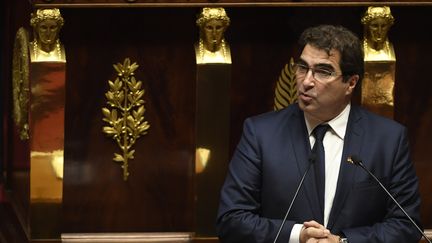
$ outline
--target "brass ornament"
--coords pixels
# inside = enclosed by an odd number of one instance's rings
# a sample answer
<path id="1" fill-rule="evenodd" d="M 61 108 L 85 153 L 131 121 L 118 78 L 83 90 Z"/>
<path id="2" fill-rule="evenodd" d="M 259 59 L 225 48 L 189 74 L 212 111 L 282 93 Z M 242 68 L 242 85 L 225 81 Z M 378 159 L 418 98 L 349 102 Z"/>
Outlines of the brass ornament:
<path id="1" fill-rule="evenodd" d="M 396 57 L 393 44 L 389 40 L 388 33 L 395 20 L 392 15 L 390 7 L 386 6 L 372 6 L 367 8 L 360 22 L 364 25 L 364 36 L 363 40 L 364 58 L 364 77 L 362 81 L 361 92 L 361 104 L 368 109 L 376 113 L 392 118 L 394 113 L 394 95 L 396 63 Z"/>
<path id="2" fill-rule="evenodd" d="M 207 8 L 203 8 L 196 21 L 197 26 L 201 28 L 205 25 L 205 23 L 211 20 L 221 20 L 224 26 L 229 26 L 230 22 L 230 18 L 228 17 L 224 8 L 213 8 L 205 7 Z"/>
<path id="3" fill-rule="evenodd" d="M 225 40 L 226 39 L 222 39 L 221 42 L 219 50 L 215 52 L 210 51 L 206 49 L 205 50 L 203 38 L 202 40 L 201 38 L 198 43 L 198 50 L 196 55 L 196 59 L 198 64 L 211 63 L 231 63 L 231 58 L 230 49 Z"/>
<path id="4" fill-rule="evenodd" d="M 65 53 L 64 48 L 61 43 L 59 39 L 56 40 L 55 46 L 53 50 L 49 52 L 45 52 L 40 48 L 38 43 L 36 39 L 31 42 L 30 43 L 32 47 L 30 50 L 31 50 L 31 58 L 32 62 L 47 62 L 52 61 L 65 62 Z"/>
<path id="5" fill-rule="evenodd" d="M 34 11 L 31 15 L 30 24 L 33 28 L 33 39 L 30 43 L 30 48 L 31 62 L 66 62 L 66 57 L 64 48 L 63 44 L 59 41 L 59 34 L 61 29 L 64 24 L 64 20 L 58 8 L 49 8 L 45 9 L 38 9 Z"/>
<path id="6" fill-rule="evenodd" d="M 114 161 L 122 164 L 123 174 L 123 180 L 126 181 L 129 175 L 128 167 L 130 159 L 134 159 L 135 150 L 132 148 L 138 138 L 142 135 L 146 135 L 150 126 L 148 122 L 144 120 L 144 114 L 145 110 L 143 96 L 145 91 L 142 88 L 142 82 L 135 79 L 134 72 L 139 66 L 135 63 L 130 64 L 130 59 L 126 58 L 122 64 L 118 63 L 113 65 L 114 69 L 118 72 L 115 82 L 108 80 L 110 90 L 105 94 L 109 108 L 102 108 L 102 112 L 104 117 L 102 120 L 110 125 L 103 127 L 103 132 L 116 141 L 123 154 L 114 153 Z"/>
<path id="7" fill-rule="evenodd" d="M 363 25 L 367 25 L 368 24 L 372 21 L 377 18 L 385 18 L 390 26 L 394 24 L 394 18 L 392 14 L 391 13 L 390 7 L 386 6 L 380 6 L 376 7 L 374 6 L 370 6 L 372 7 L 368 7 L 361 20 L 361 22 Z"/>
<path id="8" fill-rule="evenodd" d="M 28 32 L 22 27 L 18 29 L 15 40 L 13 52 L 12 73 L 12 77 L 13 117 L 15 124 L 19 130 L 19 136 L 21 140 L 25 140 L 29 139 L 29 122 L 28 120 L 29 104 L 30 87 L 29 80 L 29 47 Z"/>
<path id="9" fill-rule="evenodd" d="M 394 91 L 395 79 L 394 75 L 395 69 L 395 65 L 388 64 L 382 63 L 383 64 L 366 63 L 367 71 L 365 71 L 364 79 L 362 82 L 362 96 L 361 98 L 362 104 L 369 105 L 385 105 L 390 107 L 394 107 Z"/>
<path id="10" fill-rule="evenodd" d="M 38 9 L 33 13 L 31 15 L 30 24 L 32 27 L 36 27 L 39 23 L 47 19 L 52 19 L 58 22 L 59 26 L 62 27 L 64 23 L 64 21 L 63 17 L 62 17 L 59 9 L 57 8 L 51 8 L 49 9 Z"/>
<path id="11" fill-rule="evenodd" d="M 289 64 L 286 64 L 282 71 L 275 88 L 274 106 L 274 110 L 279 110 L 284 108 L 291 104 L 297 102 L 297 86 L 295 77 L 294 64 L 293 58 L 291 58 Z"/>
<path id="12" fill-rule="evenodd" d="M 372 6 L 367 9 L 362 18 L 361 22 L 364 26 L 364 37 L 363 41 L 364 57 L 365 61 L 395 61 L 396 59 L 393 46 L 390 42 L 388 38 L 388 34 L 389 30 L 394 23 L 394 18 L 391 13 L 390 7 L 386 6 Z"/>
<path id="13" fill-rule="evenodd" d="M 229 44 L 224 38 L 224 34 L 230 23 L 230 19 L 223 7 L 213 8 L 207 7 L 202 9 L 196 21 L 196 23 L 199 28 L 199 41 L 195 45 L 196 60 L 197 64 L 220 63 L 231 64 L 231 56 Z"/>

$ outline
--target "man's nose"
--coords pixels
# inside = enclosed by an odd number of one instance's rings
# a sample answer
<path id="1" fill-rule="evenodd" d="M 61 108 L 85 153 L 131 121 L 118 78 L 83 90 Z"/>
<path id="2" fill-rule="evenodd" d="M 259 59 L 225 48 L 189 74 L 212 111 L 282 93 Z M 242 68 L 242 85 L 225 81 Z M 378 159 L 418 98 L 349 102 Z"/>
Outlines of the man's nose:
<path id="1" fill-rule="evenodd" d="M 305 76 L 302 83 L 304 84 L 302 85 L 309 86 L 314 86 L 315 82 L 315 80 L 313 76 L 313 72 L 312 69 L 309 69 L 305 75 Z"/>

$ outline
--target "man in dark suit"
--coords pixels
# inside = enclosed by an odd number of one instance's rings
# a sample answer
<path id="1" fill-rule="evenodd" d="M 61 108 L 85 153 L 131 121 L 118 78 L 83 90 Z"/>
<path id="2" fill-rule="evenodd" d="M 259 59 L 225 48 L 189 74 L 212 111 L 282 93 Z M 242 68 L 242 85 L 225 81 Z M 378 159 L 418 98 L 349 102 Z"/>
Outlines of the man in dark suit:
<path id="1" fill-rule="evenodd" d="M 421 235 L 373 179 L 359 167 L 346 163 L 348 156 L 355 155 L 362 158 L 364 165 L 376 175 L 415 221 L 419 222 L 420 197 L 418 191 L 418 181 L 411 161 L 406 129 L 396 122 L 373 114 L 351 104 L 351 95 L 363 76 L 363 55 L 361 43 L 355 35 L 343 27 L 319 26 L 305 30 L 299 40 L 303 52 L 295 64 L 298 94 L 298 104 L 293 104 L 285 109 L 249 118 L 244 123 L 243 135 L 233 156 L 222 191 L 217 223 L 217 229 L 221 242 L 251 243 L 256 242 L 273 242 L 286 211 L 294 195 L 300 180 L 310 163 L 314 162 L 295 201 L 277 242 L 336 242 L 364 243 L 385 242 L 418 242 Z M 325 127 L 322 136 L 318 135 L 319 127 Z M 322 152 L 315 148 L 323 147 Z"/>

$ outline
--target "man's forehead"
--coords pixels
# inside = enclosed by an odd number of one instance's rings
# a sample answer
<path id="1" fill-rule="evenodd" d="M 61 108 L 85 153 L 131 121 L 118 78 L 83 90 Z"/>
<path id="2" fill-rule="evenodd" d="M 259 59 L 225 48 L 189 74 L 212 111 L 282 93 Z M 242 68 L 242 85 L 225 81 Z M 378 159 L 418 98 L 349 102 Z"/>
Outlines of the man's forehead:
<path id="1" fill-rule="evenodd" d="M 329 51 L 307 44 L 304 48 L 301 54 L 300 59 L 304 60 L 305 61 L 310 65 L 323 64 L 330 64 L 337 67 L 339 64 L 340 58 L 341 56 L 339 51 L 335 49 L 332 49 Z"/>

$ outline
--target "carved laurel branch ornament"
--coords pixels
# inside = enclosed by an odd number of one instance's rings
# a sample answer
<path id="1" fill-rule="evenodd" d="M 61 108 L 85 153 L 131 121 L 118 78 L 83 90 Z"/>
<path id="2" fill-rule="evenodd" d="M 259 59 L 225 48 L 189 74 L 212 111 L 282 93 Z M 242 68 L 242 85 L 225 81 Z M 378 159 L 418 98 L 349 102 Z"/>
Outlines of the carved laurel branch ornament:
<path id="1" fill-rule="evenodd" d="M 21 140 L 25 140 L 29 139 L 29 129 L 28 120 L 30 87 L 29 80 L 29 47 L 28 32 L 22 27 L 18 29 L 15 40 L 13 52 L 12 73 L 12 81 L 13 113 L 13 117 L 15 124 L 19 131 L 19 136 Z"/>
<path id="2" fill-rule="evenodd" d="M 293 103 L 297 102 L 297 93 L 294 67 L 294 63 L 293 58 L 291 58 L 289 64 L 286 64 L 282 71 L 275 88 L 274 106 L 274 110 L 279 110 L 284 108 Z"/>
<path id="3" fill-rule="evenodd" d="M 112 65 L 117 72 L 117 78 L 113 81 L 108 80 L 109 90 L 105 94 L 109 108 L 102 108 L 103 120 L 109 125 L 103 127 L 103 132 L 116 141 L 123 154 L 114 153 L 113 161 L 120 163 L 123 170 L 123 180 L 127 181 L 129 174 L 128 168 L 129 160 L 134 159 L 135 150 L 132 148 L 138 138 L 142 135 L 146 135 L 150 126 L 148 122 L 144 120 L 144 114 L 145 110 L 143 96 L 145 91 L 142 88 L 142 82 L 135 79 L 134 72 L 139 66 L 135 63 L 131 63 L 129 58 L 125 58 L 123 64 L 119 63 Z"/>

